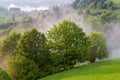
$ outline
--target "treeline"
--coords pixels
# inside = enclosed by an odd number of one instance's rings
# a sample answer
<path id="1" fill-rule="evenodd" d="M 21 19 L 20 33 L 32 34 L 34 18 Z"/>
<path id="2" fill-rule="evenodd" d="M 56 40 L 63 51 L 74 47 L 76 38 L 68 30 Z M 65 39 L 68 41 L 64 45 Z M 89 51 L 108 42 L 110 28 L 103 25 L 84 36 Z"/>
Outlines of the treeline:
<path id="1" fill-rule="evenodd" d="M 19 31 L 21 28 L 25 30 L 31 29 L 31 27 L 33 27 L 41 29 L 41 30 L 44 29 L 44 31 L 47 31 L 48 27 L 48 23 L 50 27 L 54 24 L 64 19 L 72 20 L 78 23 L 79 24 L 83 23 L 84 24 L 89 24 L 91 25 L 93 30 L 101 31 L 106 33 L 107 31 L 111 29 L 111 24 L 109 23 L 114 23 L 116 24 L 120 22 L 120 18 L 119 14 L 120 10 L 120 7 L 114 3 L 116 1 L 110 0 L 75 0 L 75 2 L 70 5 L 68 5 L 54 6 L 48 10 L 42 11 L 37 11 L 37 10 L 29 12 L 18 12 L 10 11 L 1 7 L 0 8 L 0 38 L 2 38 L 13 31 Z"/>
<path id="2" fill-rule="evenodd" d="M 82 9 L 90 8 L 89 9 L 91 8 L 98 9 L 112 9 L 113 10 L 118 9 L 118 6 L 117 8 L 112 0 L 75 0 L 74 4 L 73 2 L 73 7 L 78 7 Z M 76 4 L 78 5 L 75 5 Z"/>
<path id="3" fill-rule="evenodd" d="M 120 18 L 119 14 L 120 10 L 120 6 L 117 5 L 114 0 L 75 0 L 73 4 L 72 5 L 74 9 L 78 10 L 78 12 L 81 16 L 82 14 L 85 22 L 86 23 L 90 24 L 94 27 L 92 28 L 98 31 L 101 31 L 106 32 L 109 28 L 110 30 L 110 26 L 112 26 L 108 24 L 113 23 L 115 23 L 116 24 L 120 22 Z"/>
<path id="4" fill-rule="evenodd" d="M 17 33 L 13 33 L 7 36 L 1 43 L 0 49 L 1 51 L 1 55 L 9 55 L 10 57 L 7 64 L 7 71 L 13 80 L 36 80 L 51 74 L 74 68 L 75 64 L 78 62 L 91 61 L 89 62 L 94 63 L 96 59 L 100 59 L 100 60 L 105 58 L 108 56 L 108 52 L 105 35 L 103 33 L 99 32 L 93 32 L 89 35 L 86 35 L 83 31 L 78 25 L 71 21 L 63 21 L 57 25 L 53 25 L 55 26 L 45 34 L 42 33 L 35 29 L 33 29 L 24 33 L 23 35 Z"/>

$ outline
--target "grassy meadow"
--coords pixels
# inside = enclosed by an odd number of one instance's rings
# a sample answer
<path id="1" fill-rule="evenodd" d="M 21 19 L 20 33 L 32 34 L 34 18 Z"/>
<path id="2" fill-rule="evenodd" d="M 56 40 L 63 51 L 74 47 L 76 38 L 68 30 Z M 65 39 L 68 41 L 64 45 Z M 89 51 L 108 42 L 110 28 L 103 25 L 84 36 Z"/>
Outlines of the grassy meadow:
<path id="1" fill-rule="evenodd" d="M 96 63 L 92 64 L 90 64 L 83 66 L 75 68 L 71 70 L 66 71 L 52 75 L 41 79 L 39 80 L 119 80 L 120 78 L 120 59 L 116 59 L 118 60 L 112 60 L 101 62 Z"/>

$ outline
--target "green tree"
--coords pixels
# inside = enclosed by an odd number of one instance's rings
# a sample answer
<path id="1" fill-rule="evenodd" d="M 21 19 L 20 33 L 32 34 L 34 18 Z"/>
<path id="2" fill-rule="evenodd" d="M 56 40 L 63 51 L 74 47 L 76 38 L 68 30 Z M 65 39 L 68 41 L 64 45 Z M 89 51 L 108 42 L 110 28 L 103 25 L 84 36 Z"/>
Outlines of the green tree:
<path id="1" fill-rule="evenodd" d="M 8 63 L 7 70 L 10 75 L 11 76 L 13 80 L 36 80 L 40 78 L 40 74 L 38 73 L 40 73 L 38 65 L 32 60 L 29 59 L 25 57 L 20 55 L 15 55 L 17 56 L 12 56 L 8 61 Z"/>
<path id="2" fill-rule="evenodd" d="M 63 22 L 59 24 L 54 26 L 48 33 L 47 37 L 48 41 L 48 46 L 49 44 L 50 50 L 51 52 L 61 56 L 61 55 L 63 56 L 59 64 L 60 67 L 62 63 L 64 67 L 66 64 L 66 68 L 67 66 L 71 67 L 69 66 L 73 67 L 73 64 L 74 66 L 77 60 L 79 61 L 83 61 L 88 58 L 87 50 L 84 49 L 87 49 L 88 45 L 88 41 L 87 41 L 88 39 L 86 35 L 80 27 L 73 22 L 69 21 L 63 21 Z M 86 55 L 87 53 L 87 57 Z"/>
<path id="3" fill-rule="evenodd" d="M 24 34 L 19 41 L 17 47 L 17 53 L 26 57 L 31 60 L 32 60 L 39 66 L 40 72 L 41 73 L 40 76 L 42 77 L 47 75 L 50 74 L 49 69 L 51 64 L 49 64 L 50 61 L 48 47 L 47 49 L 46 42 L 46 38 L 44 34 L 40 32 L 35 29 L 33 29 L 31 30 L 24 33 Z"/>
<path id="4" fill-rule="evenodd" d="M 15 54 L 16 44 L 17 46 L 18 41 L 20 38 L 20 34 L 18 33 L 12 33 L 10 34 L 5 38 L 1 44 L 1 48 L 0 49 L 3 55 L 4 53 L 4 55 L 7 54 Z"/>
<path id="5" fill-rule="evenodd" d="M 108 51 L 106 38 L 104 34 L 100 32 L 93 32 L 89 35 L 90 43 L 91 41 L 90 47 L 91 59 L 90 60 L 92 63 L 96 61 L 95 60 L 98 58 L 99 59 L 107 58 L 108 56 Z"/>
<path id="6" fill-rule="evenodd" d="M 46 45 L 46 39 L 43 33 L 39 32 L 35 29 L 33 29 L 31 30 L 24 33 L 24 34 L 19 41 L 17 47 L 17 51 L 18 53 L 23 55 L 30 59 L 31 59 L 36 62 L 39 62 L 40 61 L 40 57 L 41 59 L 44 53 L 45 55 L 46 47 L 45 49 Z"/>

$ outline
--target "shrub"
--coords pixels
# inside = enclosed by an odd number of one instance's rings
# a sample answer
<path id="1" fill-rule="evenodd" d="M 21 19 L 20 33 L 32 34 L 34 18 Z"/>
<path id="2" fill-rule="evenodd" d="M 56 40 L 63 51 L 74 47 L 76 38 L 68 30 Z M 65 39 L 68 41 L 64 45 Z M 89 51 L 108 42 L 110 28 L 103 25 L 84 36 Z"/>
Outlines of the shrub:
<path id="1" fill-rule="evenodd" d="M 14 80 L 36 80 L 40 78 L 40 72 L 37 64 L 35 64 L 35 62 L 31 60 L 30 60 L 23 56 L 17 55 L 18 56 L 14 56 L 9 59 L 8 64 L 8 68 L 7 68 L 9 73 Z"/>
<path id="2" fill-rule="evenodd" d="M 0 69 L 0 80 L 12 80 L 10 77 L 4 70 Z"/>

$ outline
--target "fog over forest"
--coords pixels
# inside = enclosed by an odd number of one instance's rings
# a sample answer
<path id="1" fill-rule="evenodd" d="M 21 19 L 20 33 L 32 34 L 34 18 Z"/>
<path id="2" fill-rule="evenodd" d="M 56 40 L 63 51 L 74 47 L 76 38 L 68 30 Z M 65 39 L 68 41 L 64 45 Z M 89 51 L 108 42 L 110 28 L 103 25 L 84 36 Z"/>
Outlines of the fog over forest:
<path id="1" fill-rule="evenodd" d="M 11 4 L 12 3 L 19 6 L 27 6 L 25 5 L 29 6 L 34 7 L 44 6 L 49 7 L 61 4 L 64 4 L 71 3 L 75 0 L 0 0 L 0 4 L 1 6 L 5 6 L 5 7 Z"/>
<path id="2" fill-rule="evenodd" d="M 74 80 L 79 79 L 88 80 L 86 79 L 93 80 L 104 80 L 102 79 L 110 80 L 112 79 L 117 80 L 120 78 L 115 76 L 120 76 L 120 45 L 120 0 L 0 0 L 0 80 L 6 80 L 3 78 L 8 78 L 7 80 L 52 80 Z M 50 78 L 51 74 L 55 74 L 54 76 Z M 67 71 L 65 73 L 62 71 Z M 56 75 L 57 72 L 57 77 Z"/>

